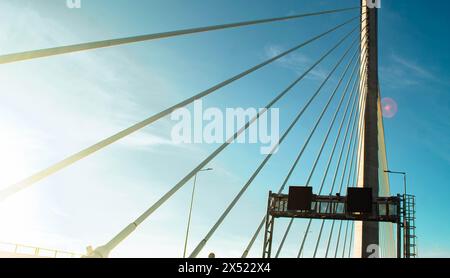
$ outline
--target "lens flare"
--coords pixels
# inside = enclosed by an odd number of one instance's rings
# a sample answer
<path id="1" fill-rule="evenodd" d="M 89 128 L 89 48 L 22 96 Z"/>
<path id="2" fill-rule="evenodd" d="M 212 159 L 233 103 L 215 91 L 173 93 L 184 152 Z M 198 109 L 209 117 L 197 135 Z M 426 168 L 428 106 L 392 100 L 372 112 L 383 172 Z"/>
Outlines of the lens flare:
<path id="1" fill-rule="evenodd" d="M 383 117 L 388 118 L 392 118 L 396 115 L 398 111 L 398 107 L 396 102 L 393 99 L 389 98 L 384 98 L 381 100 L 381 104 Z"/>

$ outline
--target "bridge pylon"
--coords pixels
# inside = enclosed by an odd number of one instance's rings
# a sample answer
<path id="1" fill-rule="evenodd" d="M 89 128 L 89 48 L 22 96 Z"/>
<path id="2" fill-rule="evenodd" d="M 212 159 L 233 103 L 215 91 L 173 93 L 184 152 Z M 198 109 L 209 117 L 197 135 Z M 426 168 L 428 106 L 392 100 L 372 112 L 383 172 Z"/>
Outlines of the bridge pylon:
<path id="1" fill-rule="evenodd" d="M 360 110 L 361 108 L 360 119 L 362 126 L 360 135 L 361 145 L 358 155 L 359 157 L 359 174 L 357 182 L 357 187 L 368 187 L 372 188 L 373 199 L 379 197 L 379 142 L 378 130 L 379 122 L 378 112 L 379 94 L 378 71 L 378 9 L 371 0 L 361 0 L 361 65 L 366 65 L 366 70 L 360 69 L 361 91 Z M 364 221 L 355 223 L 355 257 L 365 258 L 372 255 L 375 248 L 379 253 L 379 223 L 375 222 L 368 222 Z M 367 59 L 367 63 L 363 62 Z"/>

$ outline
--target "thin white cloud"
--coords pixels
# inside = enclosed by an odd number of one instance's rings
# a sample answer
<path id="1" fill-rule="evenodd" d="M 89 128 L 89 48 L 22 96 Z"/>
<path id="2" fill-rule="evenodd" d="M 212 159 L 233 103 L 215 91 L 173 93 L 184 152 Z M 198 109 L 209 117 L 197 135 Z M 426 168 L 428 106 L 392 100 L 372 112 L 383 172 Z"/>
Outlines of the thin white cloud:
<path id="1" fill-rule="evenodd" d="M 293 71 L 297 74 L 301 74 L 305 72 L 313 63 L 313 62 L 310 58 L 303 54 L 298 52 L 296 52 L 283 57 L 282 57 L 276 61 L 276 64 L 285 68 Z M 277 55 L 281 54 L 285 49 L 278 45 L 272 44 L 264 47 L 265 56 L 268 58 L 272 58 Z M 311 71 L 307 77 L 307 78 L 311 78 L 317 80 L 324 80 L 327 76 L 326 72 L 320 69 L 321 68 L 316 68 Z"/>
<path id="2" fill-rule="evenodd" d="M 388 65 L 384 65 L 380 66 L 380 79 L 383 84 L 392 88 L 397 89 L 406 87 L 417 86 L 425 82 L 429 82 L 436 83 L 440 85 L 448 86 L 450 84 L 446 81 L 433 72 L 432 70 L 426 67 L 421 65 L 412 59 L 402 56 L 396 53 L 390 54 L 390 60 Z"/>
<path id="3" fill-rule="evenodd" d="M 394 54 L 390 57 L 392 57 L 392 61 L 397 64 L 394 66 L 402 66 L 404 67 L 415 75 L 415 76 L 420 77 L 426 79 L 436 79 L 436 77 L 427 69 L 410 60 L 404 58 L 396 54 Z"/>
<path id="4" fill-rule="evenodd" d="M 442 130 L 450 130 L 450 124 L 446 115 L 450 115 L 450 111 L 445 102 L 439 101 L 439 98 L 445 99 L 445 95 L 442 95 L 439 90 L 435 90 L 433 98 L 426 98 L 422 101 L 421 106 L 410 110 L 405 109 L 403 113 L 408 113 L 408 118 L 413 120 L 413 128 L 409 129 L 411 134 L 414 135 L 419 144 L 444 161 L 450 162 L 449 153 L 450 153 L 449 136 Z M 418 86 L 425 82 L 437 83 L 440 85 L 446 85 L 446 82 L 441 81 L 440 77 L 436 75 L 429 69 L 408 58 L 405 58 L 395 53 L 390 56 L 392 62 L 389 66 L 381 68 L 381 79 L 385 85 L 395 89 L 401 89 L 405 87 Z M 428 110 L 435 112 L 432 124 L 421 114 Z M 422 107 L 426 109 L 419 109 Z M 420 96 L 425 97 L 425 95 Z"/>

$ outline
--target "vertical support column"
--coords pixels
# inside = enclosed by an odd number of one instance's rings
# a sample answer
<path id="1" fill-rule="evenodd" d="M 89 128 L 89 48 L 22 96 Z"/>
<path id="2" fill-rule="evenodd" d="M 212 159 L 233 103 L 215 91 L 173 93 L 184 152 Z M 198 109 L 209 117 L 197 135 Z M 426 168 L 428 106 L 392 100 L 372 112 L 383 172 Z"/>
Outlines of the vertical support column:
<path id="1" fill-rule="evenodd" d="M 358 187 L 372 187 L 373 199 L 377 198 L 379 193 L 379 164 L 378 149 L 379 145 L 378 138 L 378 104 L 379 98 L 378 75 L 378 18 L 377 9 L 368 4 L 374 3 L 370 0 L 361 0 L 361 56 L 367 48 L 366 54 L 361 57 L 361 65 L 364 65 L 364 61 L 367 57 L 367 62 L 365 76 L 363 67 L 360 72 L 361 78 L 360 90 L 365 96 L 361 95 L 360 107 L 362 127 L 363 127 L 360 133 L 361 147 L 358 154 L 359 158 L 359 166 Z M 379 251 L 379 222 L 355 222 L 355 257 L 364 258 L 374 254 L 366 252 L 375 248 Z M 365 102 L 361 101 L 365 98 Z"/>
<path id="2" fill-rule="evenodd" d="M 270 191 L 269 194 L 267 212 L 266 216 L 265 231 L 263 246 L 263 258 L 271 258 L 271 254 L 273 235 L 274 218 L 271 214 L 272 206 L 272 191 Z"/>

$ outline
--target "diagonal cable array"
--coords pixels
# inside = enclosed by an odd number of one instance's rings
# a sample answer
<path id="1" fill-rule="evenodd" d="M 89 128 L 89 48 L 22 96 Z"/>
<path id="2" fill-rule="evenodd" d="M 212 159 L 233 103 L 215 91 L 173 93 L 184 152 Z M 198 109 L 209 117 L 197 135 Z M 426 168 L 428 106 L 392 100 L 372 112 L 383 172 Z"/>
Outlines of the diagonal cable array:
<path id="1" fill-rule="evenodd" d="M 129 37 L 114 39 L 76 44 L 50 48 L 8 54 L 4 55 L 0 55 L 0 64 L 10 63 L 33 59 L 65 54 L 76 52 L 116 46 L 127 44 L 173 37 L 191 34 L 207 32 L 226 29 L 276 22 L 281 21 L 285 21 L 321 15 L 345 12 L 358 9 L 361 7 L 352 7 L 349 8 L 329 10 L 311 13 L 300 14 L 289 16 L 265 19 L 217 25 L 172 31 L 168 32 L 151 34 Z"/>
<path id="2" fill-rule="evenodd" d="M 331 126 L 321 147 L 317 156 L 314 162 L 313 167 L 307 179 L 306 186 L 310 185 L 311 180 L 318 162 L 321 156 L 327 140 L 329 135 L 331 131 Z M 292 226 L 294 220 L 293 217 L 290 221 L 282 240 L 280 244 L 277 252 L 276 257 L 278 257 L 280 253 L 289 232 Z M 338 134 L 336 138 L 332 153 L 329 160 L 328 164 L 330 164 L 335 149 L 342 130 L 343 120 L 340 127 Z M 327 165 L 321 185 L 319 189 L 319 194 L 321 194 L 325 179 L 329 170 L 329 165 Z M 344 91 L 346 93 L 349 87 L 351 81 L 356 71 L 357 65 L 356 63 L 352 72 L 351 78 L 348 81 L 346 87 Z M 338 112 L 339 107 L 335 114 L 333 121 L 334 122 Z M 355 85 L 353 85 L 352 91 L 353 93 Z M 347 108 L 348 110 L 348 103 Z M 355 82 L 356 84 L 356 79 Z"/>
<path id="3" fill-rule="evenodd" d="M 323 230 L 324 224 L 325 224 L 325 220 L 322 220 L 322 224 L 321 225 L 319 235 L 316 244 L 313 257 L 316 257 L 319 245 L 319 244 Z M 356 126 L 357 121 L 357 113 L 355 116 L 355 120 L 353 126 L 352 133 L 353 133 Z M 332 193 L 332 189 L 330 192 L 330 196 Z M 353 139 L 349 141 L 351 142 Z M 357 137 L 352 137 L 354 138 L 356 138 Z M 349 136 L 351 137 L 353 136 Z M 341 152 L 342 154 L 342 151 Z M 348 181 L 347 182 L 348 184 Z"/>
<path id="4" fill-rule="evenodd" d="M 340 130 L 337 136 L 329 159 L 322 180 L 319 190 L 319 194 L 321 194 L 325 181 L 327 177 L 330 166 L 334 153 L 336 149 L 336 145 L 339 139 L 341 133 Z M 307 236 L 309 234 L 310 228 L 312 222 L 312 218 L 308 222 L 307 227 L 302 240 L 300 249 L 298 253 L 298 257 L 300 257 L 303 251 Z M 281 242 L 277 252 L 277 258 L 280 253 L 289 232 L 292 226 L 293 219 L 291 219 L 289 224 L 284 234 Z M 348 131 L 350 123 L 352 118 L 353 112 L 349 119 L 349 123 L 348 124 L 345 132 L 346 136 L 344 137 L 340 155 L 338 160 L 340 163 L 345 142 L 348 135 Z M 308 178 L 306 185 L 309 185 L 313 172 L 311 172 Z M 334 188 L 334 185 L 337 173 L 337 170 L 336 170 L 332 188 Z M 355 80 L 352 91 L 354 90 L 357 80 Z M 320 151 L 316 161 L 320 158 Z M 316 249 L 314 253 L 318 252 L 316 247 Z M 341 123 L 341 129 L 343 124 Z M 356 107 L 354 106 L 353 111 Z M 353 105 L 355 105 L 355 101 Z"/>
<path id="5" fill-rule="evenodd" d="M 356 169 L 353 168 L 353 166 L 354 156 L 357 154 L 356 149 L 356 142 L 354 142 L 355 144 L 353 151 L 350 169 L 347 179 L 347 188 L 348 188 L 350 184 L 349 182 L 350 178 L 352 175 L 351 171 Z M 338 235 L 338 239 L 336 245 L 335 254 L 335 258 L 337 257 L 339 246 L 340 241 L 340 237 L 341 233 L 340 232 L 342 228 L 343 221 L 340 221 L 340 223 Z M 342 256 L 344 256 L 345 250 L 345 243 L 347 236 L 348 225 L 348 221 L 346 221 L 346 230 L 344 238 L 345 238 Z M 345 172 L 345 168 L 343 174 L 343 176 Z M 355 171 L 355 173 L 356 175 L 357 171 Z M 357 175 L 353 176 L 355 177 Z M 356 183 L 351 183 L 354 184 Z"/>
<path id="6" fill-rule="evenodd" d="M 360 117 L 360 123 L 358 131 L 359 131 L 358 137 L 358 141 L 355 140 L 355 142 L 352 159 L 351 165 L 353 165 L 353 160 L 356 155 L 357 160 L 356 167 L 352 170 L 354 170 L 354 174 L 352 178 L 352 184 L 357 184 L 359 177 L 360 165 L 362 149 L 363 139 L 362 132 L 363 134 L 363 120 L 365 116 L 365 110 L 363 110 Z M 361 99 L 361 106 L 365 108 L 365 104 L 367 96 L 367 87 L 365 87 L 362 94 Z M 337 243 L 336 241 L 335 258 L 339 247 L 340 237 L 340 232 L 338 232 Z M 365 84 L 367 76 L 366 75 L 367 69 L 365 66 L 363 69 L 365 80 L 362 84 Z M 330 233 L 329 240 L 327 246 L 331 245 L 330 244 L 331 238 L 331 231 Z M 353 231 L 352 229 L 350 244 L 353 239 Z M 340 226 L 339 230 L 341 230 L 343 221 L 340 221 Z M 350 178 L 350 172 L 347 180 L 351 179 Z M 352 223 L 352 227 L 355 225 Z M 350 255 L 350 249 L 349 252 Z"/>
<path id="7" fill-rule="evenodd" d="M 333 184 L 330 192 L 330 196 L 332 194 L 340 164 L 345 144 L 349 126 L 351 121 L 351 116 L 348 124 L 346 132 L 346 136 L 343 141 L 340 155 L 338 160 L 338 164 L 333 180 Z M 300 257 L 303 251 L 305 244 L 307 236 L 311 227 L 312 219 L 308 220 L 308 224 L 302 240 L 300 249 L 298 253 L 298 258 Z M 291 219 L 284 234 L 276 255 L 278 257 L 283 246 L 287 236 L 291 228 L 294 219 Z M 319 194 L 321 193 L 324 182 L 326 178 L 331 161 L 332 157 L 334 154 L 335 147 L 333 147 L 332 153 L 329 161 L 324 175 L 322 181 Z M 321 234 L 323 229 L 323 225 L 326 220 L 322 220 L 322 224 L 319 235 L 318 241 L 320 241 Z M 341 191 L 343 180 L 347 165 L 346 163 L 341 181 L 340 190 Z M 316 255 L 318 246 L 317 242 L 314 253 L 314 258 Z M 361 44 L 367 37 L 367 33 L 366 31 Z M 311 178 L 312 174 L 308 177 L 307 186 Z M 366 29 L 365 27 L 361 29 L 363 33 Z M 336 139 L 336 143 L 339 138 L 340 132 Z M 354 125 L 356 125 L 356 114 L 355 117 Z M 353 130 L 350 137 L 351 139 L 353 136 Z M 368 49 L 364 49 L 364 55 Z M 366 60 L 363 66 L 365 69 Z M 338 245 L 336 248 L 336 254 L 337 252 Z M 348 151 L 347 155 L 346 162 L 348 157 Z M 356 86 L 356 80 L 354 84 Z M 350 143 L 353 141 L 350 139 Z M 350 148 L 350 144 L 349 144 L 348 148 Z M 319 154 L 320 157 L 320 151 Z"/>
<path id="8" fill-rule="evenodd" d="M 351 184 L 356 185 L 358 183 L 361 157 L 363 140 L 362 136 L 363 132 L 363 123 L 365 115 L 365 108 L 360 117 L 359 134 L 358 140 L 355 139 L 353 152 L 351 164 L 351 170 L 353 170 L 352 180 Z M 362 76 L 364 76 L 364 82 L 361 83 L 360 89 L 362 90 L 361 99 L 361 107 L 365 107 L 366 100 L 368 87 L 366 86 L 362 88 L 363 84 L 366 84 L 368 76 L 367 74 L 368 68 L 368 55 L 364 55 L 365 61 L 364 67 L 361 68 L 362 72 Z M 350 231 L 350 236 L 348 250 L 348 257 L 351 257 L 352 246 L 354 235 L 355 223 L 356 222 L 352 221 Z M 368 35 L 366 30 L 361 42 L 367 45 Z M 343 258 L 345 255 L 345 240 L 342 255 Z M 352 167 L 356 156 L 356 164 L 355 168 Z M 348 175 L 347 184 L 350 184 L 349 181 L 350 177 Z M 368 26 L 367 20 L 364 29 Z M 329 240 L 331 240 L 331 234 Z M 338 248 L 336 245 L 336 249 Z"/>
<path id="9" fill-rule="evenodd" d="M 271 158 L 273 153 L 286 139 L 302 118 L 305 112 L 316 99 L 333 75 L 343 63 L 355 45 L 360 47 L 350 58 L 327 101 L 280 187 L 279 193 L 283 192 L 302 158 L 304 153 L 329 109 L 346 77 L 348 79 L 316 156 L 306 182 L 309 185 L 316 171 L 332 132 L 338 121 L 338 116 L 342 114 L 333 145 L 319 189 L 319 195 L 324 187 L 342 135 L 343 137 L 338 160 L 331 185 L 330 196 L 334 191 L 339 171 L 341 171 L 338 193 L 343 190 L 345 177 L 347 174 L 347 188 L 352 177 L 352 185 L 359 176 L 360 152 L 362 145 L 362 111 L 357 107 L 362 107 L 366 100 L 366 94 L 361 87 L 362 81 L 356 74 L 358 67 L 366 71 L 367 60 L 354 62 L 357 56 L 368 49 L 361 50 L 362 41 L 367 40 L 367 31 L 363 39 L 353 40 L 315 92 L 310 97 L 306 103 L 300 107 L 298 113 L 280 138 L 279 143 L 263 160 L 204 237 L 197 245 L 189 257 L 196 258 Z M 343 22 L 318 35 L 225 80 L 129 127 L 22 180 L 0 191 L 0 201 L 5 198 L 42 180 L 135 132 L 167 116 L 174 111 L 212 94 L 230 84 L 241 79 L 278 60 L 348 25 L 361 16 L 359 15 Z M 276 22 L 350 11 L 362 8 L 354 7 L 281 17 L 186 29 L 168 32 L 92 42 L 0 55 L 0 64 L 9 63 L 95 49 L 198 33 Z M 142 214 L 122 230 L 105 245 L 96 249 L 94 253 L 105 258 L 119 244 L 131 234 L 142 223 L 166 202 L 202 169 L 231 144 L 274 105 L 284 97 L 314 69 L 332 53 L 338 49 L 360 27 L 359 25 L 347 33 L 302 74 L 291 83 L 233 135 L 203 160 Z M 346 222 L 345 230 L 342 234 L 343 221 L 340 221 L 334 254 L 337 258 L 340 248 L 341 235 L 344 234 L 341 256 L 345 257 L 347 249 L 349 257 L 353 241 L 354 223 Z M 266 220 L 264 216 L 243 253 L 242 258 L 247 257 L 259 234 Z M 275 256 L 279 256 L 295 219 L 291 218 Z M 310 218 L 297 256 L 300 257 L 303 251 L 312 220 Z M 313 256 L 316 258 L 325 222 L 323 219 Z M 335 223 L 333 220 L 327 244 L 326 257 L 328 256 Z M 359 30 L 364 33 L 365 27 Z M 360 87 L 355 86 L 360 81 Z M 344 162 L 341 169 L 341 160 Z M 344 151 L 346 154 L 343 160 Z"/>
<path id="10" fill-rule="evenodd" d="M 303 154 L 305 147 L 303 147 L 290 169 L 285 179 L 278 192 L 279 194 L 283 192 L 290 178 L 297 166 Z M 241 257 L 246 257 L 248 253 L 252 247 L 257 236 L 261 230 L 265 221 L 265 215 L 253 236 L 249 244 Z M 323 148 L 327 141 L 335 122 L 340 108 L 342 104 L 343 98 L 341 100 L 335 113 L 332 122 L 323 142 L 321 149 L 318 153 L 322 153 Z M 348 85 L 347 83 L 343 96 L 345 96 L 348 89 Z M 343 121 L 339 128 L 339 134 L 341 132 Z M 347 102 L 345 110 L 347 111 L 349 102 Z M 313 169 L 315 168 L 317 164 L 314 163 Z M 279 253 L 278 251 L 276 257 L 278 257 Z M 291 221 L 289 225 L 293 225 Z M 355 67 L 356 69 L 356 64 Z M 336 142 L 335 145 L 336 147 Z"/>
<path id="11" fill-rule="evenodd" d="M 330 164 L 336 148 L 338 140 L 342 131 L 342 128 L 344 123 L 345 117 L 344 117 L 341 122 L 337 136 L 327 165 L 318 194 L 321 194 L 325 179 L 329 170 Z M 323 149 L 325 145 L 331 131 L 332 126 L 331 125 L 328 131 L 313 165 L 313 167 L 307 179 L 306 186 L 309 185 L 316 168 L 318 161 L 322 155 Z M 284 234 L 276 254 L 276 257 L 278 257 L 283 247 L 288 234 L 292 226 L 294 219 L 293 217 L 290 221 L 288 226 Z M 356 63 L 352 71 L 351 77 L 350 77 L 344 90 L 344 95 L 346 94 L 349 88 L 350 83 L 353 78 L 357 68 L 358 63 Z M 340 105 L 335 113 L 332 123 L 336 120 L 337 115 L 339 111 Z M 346 113 L 348 112 L 350 97 L 346 106 Z M 350 91 L 354 94 L 354 90 L 355 84 Z M 356 84 L 356 79 L 355 82 Z"/>
<path id="12" fill-rule="evenodd" d="M 339 246 L 340 239 L 342 226 L 343 221 L 340 221 L 340 223 L 337 238 L 335 252 L 335 258 L 336 258 Z M 362 147 L 362 143 L 361 136 L 359 136 L 358 143 L 358 150 L 356 153 L 356 147 L 355 149 L 354 148 L 355 153 L 359 154 Z M 327 245 L 327 254 L 329 248 L 332 236 L 332 231 L 330 231 L 329 237 Z M 359 166 L 358 168 L 359 163 L 356 164 L 357 168 L 355 177 L 357 178 L 359 174 Z M 355 143 L 355 148 L 356 146 L 356 144 Z M 358 158 L 360 159 L 359 155 Z M 362 128 L 359 129 L 362 130 Z"/>
<path id="13" fill-rule="evenodd" d="M 330 196 L 333 193 L 336 179 L 339 171 L 339 168 L 342 156 L 344 152 L 345 145 L 346 139 L 344 139 L 338 161 L 338 164 L 335 170 L 335 172 L 333 176 L 333 180 L 332 185 L 330 191 Z M 352 142 L 358 138 L 357 133 L 355 133 L 355 128 L 357 127 L 358 112 L 355 116 L 355 118 L 352 129 L 348 146 L 347 150 L 348 149 L 349 149 Z M 322 220 L 321 229 L 320 227 L 319 235 L 317 240 L 313 257 L 315 257 L 316 256 L 322 233 L 325 220 Z M 325 256 L 326 257 L 328 256 L 330 239 L 332 233 L 334 228 L 334 225 L 335 221 L 333 221 L 332 227 L 330 233 L 330 235 Z M 301 249 L 300 248 L 299 254 L 302 252 L 306 238 L 306 233 L 305 235 L 302 242 L 303 243 Z M 347 168 L 347 159 L 345 159 L 346 162 L 345 162 L 343 174 L 344 176 L 345 170 Z M 308 231 L 310 227 L 311 221 L 308 224 L 307 231 Z M 342 188 L 343 180 L 342 178 L 340 188 Z M 348 150 L 347 152 L 347 158 L 348 156 Z M 349 184 L 348 182 L 347 180 L 347 184 Z M 355 136 L 352 135 L 355 134 Z"/>
<path id="14" fill-rule="evenodd" d="M 205 159 L 187 175 L 181 180 L 170 190 L 138 218 L 126 227 L 110 241 L 105 245 L 112 248 L 118 245 L 121 241 L 134 231 L 138 225 L 139 225 L 164 203 L 188 181 L 201 169 L 204 167 L 230 144 L 264 113 L 281 98 L 286 94 L 299 82 L 321 61 L 348 38 L 357 29 L 355 28 L 348 33 L 329 51 L 317 62 L 273 100 L 261 111 L 232 136 L 223 144 L 219 147 L 209 156 Z"/>
<path id="15" fill-rule="evenodd" d="M 253 181 L 265 165 L 270 159 L 274 150 L 272 150 L 271 154 L 267 155 L 266 157 L 260 165 L 241 190 L 236 196 L 216 223 L 211 229 L 202 241 L 199 243 L 190 256 L 191 257 L 196 257 L 219 226 L 237 202 L 248 188 Z M 302 116 L 306 110 L 315 98 L 322 90 L 322 89 L 344 59 L 356 42 L 356 39 L 350 47 L 349 47 L 319 88 L 309 100 L 305 106 L 299 112 L 294 120 L 289 127 L 284 133 L 279 142 L 280 145 Z M 330 100 L 325 108 L 325 110 L 330 105 Z M 317 123 L 315 129 L 310 133 L 313 134 L 318 125 Z M 321 116 L 318 121 L 319 122 L 323 117 L 323 112 Z M 279 146 L 275 146 L 274 149 L 275 149 Z M 354 32 L 352 31 L 350 34 Z M 308 143 L 310 139 L 309 137 Z M 343 38 L 346 39 L 346 37 Z"/>
<path id="16" fill-rule="evenodd" d="M 278 189 L 278 194 L 283 192 L 290 178 L 297 166 L 306 148 L 306 143 L 299 153 L 296 159 L 290 169 L 279 190 Z M 255 241 L 263 226 L 267 216 L 264 216 L 246 248 L 242 254 L 242 258 L 246 258 Z M 317 162 L 321 154 L 330 134 L 332 128 L 337 117 L 338 111 L 341 106 L 343 99 L 341 99 L 339 106 L 334 116 L 330 127 L 324 140 L 322 144 L 321 150 L 319 152 L 319 156 L 314 163 L 313 169 L 308 180 L 310 180 L 316 166 L 317 166 Z M 338 139 L 341 132 L 343 121 L 339 128 L 339 133 L 337 137 Z M 347 83 L 346 87 L 344 90 L 344 96 L 347 91 L 349 84 Z M 339 82 L 335 90 L 336 91 L 339 87 L 343 77 L 342 77 Z M 336 141 L 333 148 L 333 154 L 336 147 L 337 141 Z M 279 247 L 276 257 L 278 257 L 280 249 Z M 328 172 L 329 168 L 330 161 L 327 168 L 326 172 Z M 352 74 L 353 75 L 356 68 L 356 64 Z M 282 246 L 285 239 L 284 236 L 281 246 Z M 348 110 L 348 102 L 345 109 Z M 324 182 L 323 180 L 321 188 L 323 187 Z M 289 224 L 290 227 L 292 225 L 292 221 Z M 348 65 L 346 70 L 347 72 Z"/>
<path id="17" fill-rule="evenodd" d="M 203 98 L 232 83 L 254 72 L 291 53 L 349 24 L 360 16 L 356 16 L 314 37 L 255 66 L 232 77 L 218 84 L 164 110 L 142 121 L 119 132 L 105 139 L 100 141 L 93 145 L 58 162 L 45 169 L 38 172 L 26 178 L 21 181 L 6 188 L 0 191 L 0 200 L 4 199 L 36 183 L 77 162 L 121 139 L 147 126 L 168 115 L 178 109 L 186 106 L 192 103 L 196 100 Z"/>
<path id="18" fill-rule="evenodd" d="M 357 133 L 354 138 L 354 143 L 351 167 L 354 171 L 356 174 L 353 178 L 352 184 L 356 183 L 355 182 L 355 177 L 359 176 L 358 175 L 357 173 L 359 169 L 358 165 L 360 164 L 356 162 L 356 171 L 353 167 L 353 159 L 359 152 L 361 145 L 361 136 L 362 126 L 363 122 L 361 120 L 358 125 L 358 129 Z M 328 237 L 327 246 L 326 250 L 325 257 L 328 257 L 331 241 L 334 229 L 334 226 L 336 221 L 334 220 L 333 219 L 331 229 Z M 362 106 L 364 105 L 366 92 L 362 91 L 361 95 L 360 104 Z M 319 237 L 316 243 L 316 248 L 320 241 L 320 237 Z M 360 114 L 358 119 L 361 119 L 362 115 Z M 338 239 L 340 235 L 340 232 L 338 232 Z M 338 247 L 338 242 L 336 245 L 336 250 Z M 366 70 L 364 66 L 364 68 L 364 73 Z M 342 226 L 340 224 L 340 230 Z M 357 123 L 355 119 L 355 124 Z M 335 255 L 336 253 L 338 251 L 335 251 Z M 348 177 L 347 182 L 349 179 Z M 348 181 L 347 184 L 349 184 Z"/>

